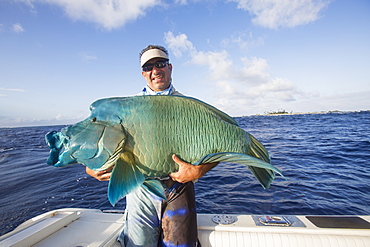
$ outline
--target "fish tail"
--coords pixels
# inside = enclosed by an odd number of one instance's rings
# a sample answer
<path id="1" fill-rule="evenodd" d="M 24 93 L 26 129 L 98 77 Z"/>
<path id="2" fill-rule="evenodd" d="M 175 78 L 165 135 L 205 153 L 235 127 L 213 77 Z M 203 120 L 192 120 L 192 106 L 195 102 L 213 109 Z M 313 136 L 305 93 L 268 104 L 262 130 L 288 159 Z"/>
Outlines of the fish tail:
<path id="1" fill-rule="evenodd" d="M 283 176 L 279 170 L 273 166 L 269 162 L 265 162 L 262 158 L 257 158 L 251 155 L 242 153 L 224 152 L 220 153 L 215 153 L 209 154 L 203 157 L 192 165 L 197 165 L 205 163 L 218 162 L 227 162 L 243 164 L 247 166 L 260 183 L 264 189 L 269 188 L 271 183 L 275 177 L 275 172 Z M 264 158 L 266 159 L 267 157 L 265 153 Z"/>
<path id="2" fill-rule="evenodd" d="M 265 147 L 252 135 L 248 133 L 251 140 L 250 147 L 250 152 L 249 154 L 259 159 L 268 163 L 271 163 L 270 155 L 269 154 Z M 275 177 L 275 173 L 271 170 L 257 167 L 249 166 L 249 169 L 259 181 L 263 187 L 264 188 L 266 189 L 270 187 L 271 183 Z M 281 172 L 280 175 L 282 175 Z"/>
<path id="3" fill-rule="evenodd" d="M 250 148 L 250 152 L 249 154 L 268 163 L 271 163 L 270 156 L 268 152 L 264 146 L 253 136 L 250 134 L 249 133 L 250 140 L 251 138 Z"/>
<path id="4" fill-rule="evenodd" d="M 248 168 L 257 179 L 260 183 L 264 189 L 268 189 L 270 187 L 271 183 L 275 177 L 275 173 L 271 170 L 255 167 L 249 166 Z"/>

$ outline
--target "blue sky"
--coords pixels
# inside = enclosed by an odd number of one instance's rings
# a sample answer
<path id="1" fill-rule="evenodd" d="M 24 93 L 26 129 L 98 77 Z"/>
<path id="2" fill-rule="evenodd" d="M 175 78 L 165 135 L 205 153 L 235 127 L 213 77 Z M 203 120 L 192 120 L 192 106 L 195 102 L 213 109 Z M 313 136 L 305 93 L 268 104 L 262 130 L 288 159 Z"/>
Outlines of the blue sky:
<path id="1" fill-rule="evenodd" d="M 283 109 L 289 112 L 316 112 L 333 110 L 354 111 L 370 109 L 370 0 L 290 0 L 228 0 L 178 0 L 172 1 L 150 0 L 88 0 L 82 1 L 60 0 L 1 0 L 0 8 L 0 127 L 72 124 L 89 116 L 89 105 L 98 98 L 136 95 L 145 85 L 139 65 L 139 52 L 149 44 L 159 44 L 168 47 L 173 68 L 173 82 L 177 90 L 211 104 L 233 116 L 252 115 Z"/>

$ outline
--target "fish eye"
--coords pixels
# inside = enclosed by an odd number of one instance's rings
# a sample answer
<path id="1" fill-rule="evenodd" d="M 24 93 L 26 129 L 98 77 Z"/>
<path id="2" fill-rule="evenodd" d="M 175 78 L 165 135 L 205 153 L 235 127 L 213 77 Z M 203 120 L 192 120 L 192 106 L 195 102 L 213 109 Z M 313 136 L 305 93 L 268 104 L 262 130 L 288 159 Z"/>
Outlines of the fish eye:
<path id="1" fill-rule="evenodd" d="M 97 118 L 96 120 L 96 117 L 94 117 L 90 120 L 93 122 L 96 122 Z"/>

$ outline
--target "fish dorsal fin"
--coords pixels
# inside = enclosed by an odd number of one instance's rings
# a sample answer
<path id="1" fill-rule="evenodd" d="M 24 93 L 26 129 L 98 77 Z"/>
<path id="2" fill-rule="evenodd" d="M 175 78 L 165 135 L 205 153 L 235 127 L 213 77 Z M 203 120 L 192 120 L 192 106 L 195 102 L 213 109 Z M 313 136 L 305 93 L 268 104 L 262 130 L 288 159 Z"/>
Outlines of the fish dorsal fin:
<path id="1" fill-rule="evenodd" d="M 145 180 L 144 176 L 139 170 L 136 165 L 134 158 L 132 154 L 126 151 L 127 152 L 122 153 L 118 159 L 115 165 L 109 182 L 108 189 L 108 198 L 110 202 L 113 206 L 121 199 L 131 192 L 135 190 L 137 187 L 142 185 Z"/>

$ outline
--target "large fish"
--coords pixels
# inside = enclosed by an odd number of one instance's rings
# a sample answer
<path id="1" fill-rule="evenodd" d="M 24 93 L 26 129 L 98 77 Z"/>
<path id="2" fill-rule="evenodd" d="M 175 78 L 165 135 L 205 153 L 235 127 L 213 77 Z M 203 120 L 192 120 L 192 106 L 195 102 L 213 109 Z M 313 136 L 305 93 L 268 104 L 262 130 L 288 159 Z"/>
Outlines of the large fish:
<path id="1" fill-rule="evenodd" d="M 274 172 L 281 174 L 278 170 L 270 164 L 270 158 L 266 149 L 250 134 L 240 128 L 235 120 L 225 113 L 205 103 L 193 98 L 178 96 L 138 96 L 132 97 L 109 98 L 97 100 L 90 106 L 91 114 L 88 118 L 74 125 L 64 128 L 59 132 L 51 131 L 46 136 L 46 142 L 51 150 L 47 163 L 59 167 L 75 163 L 79 163 L 95 170 L 104 170 L 114 166 L 108 188 L 108 197 L 112 206 L 140 185 L 144 185 L 155 194 L 164 197 L 164 190 L 158 180 L 150 178 L 166 177 L 170 173 L 178 170 L 178 166 L 172 159 L 172 154 L 176 154 L 185 161 L 194 165 L 213 162 L 233 162 L 247 165 L 264 188 L 268 188 L 274 177 Z"/>

